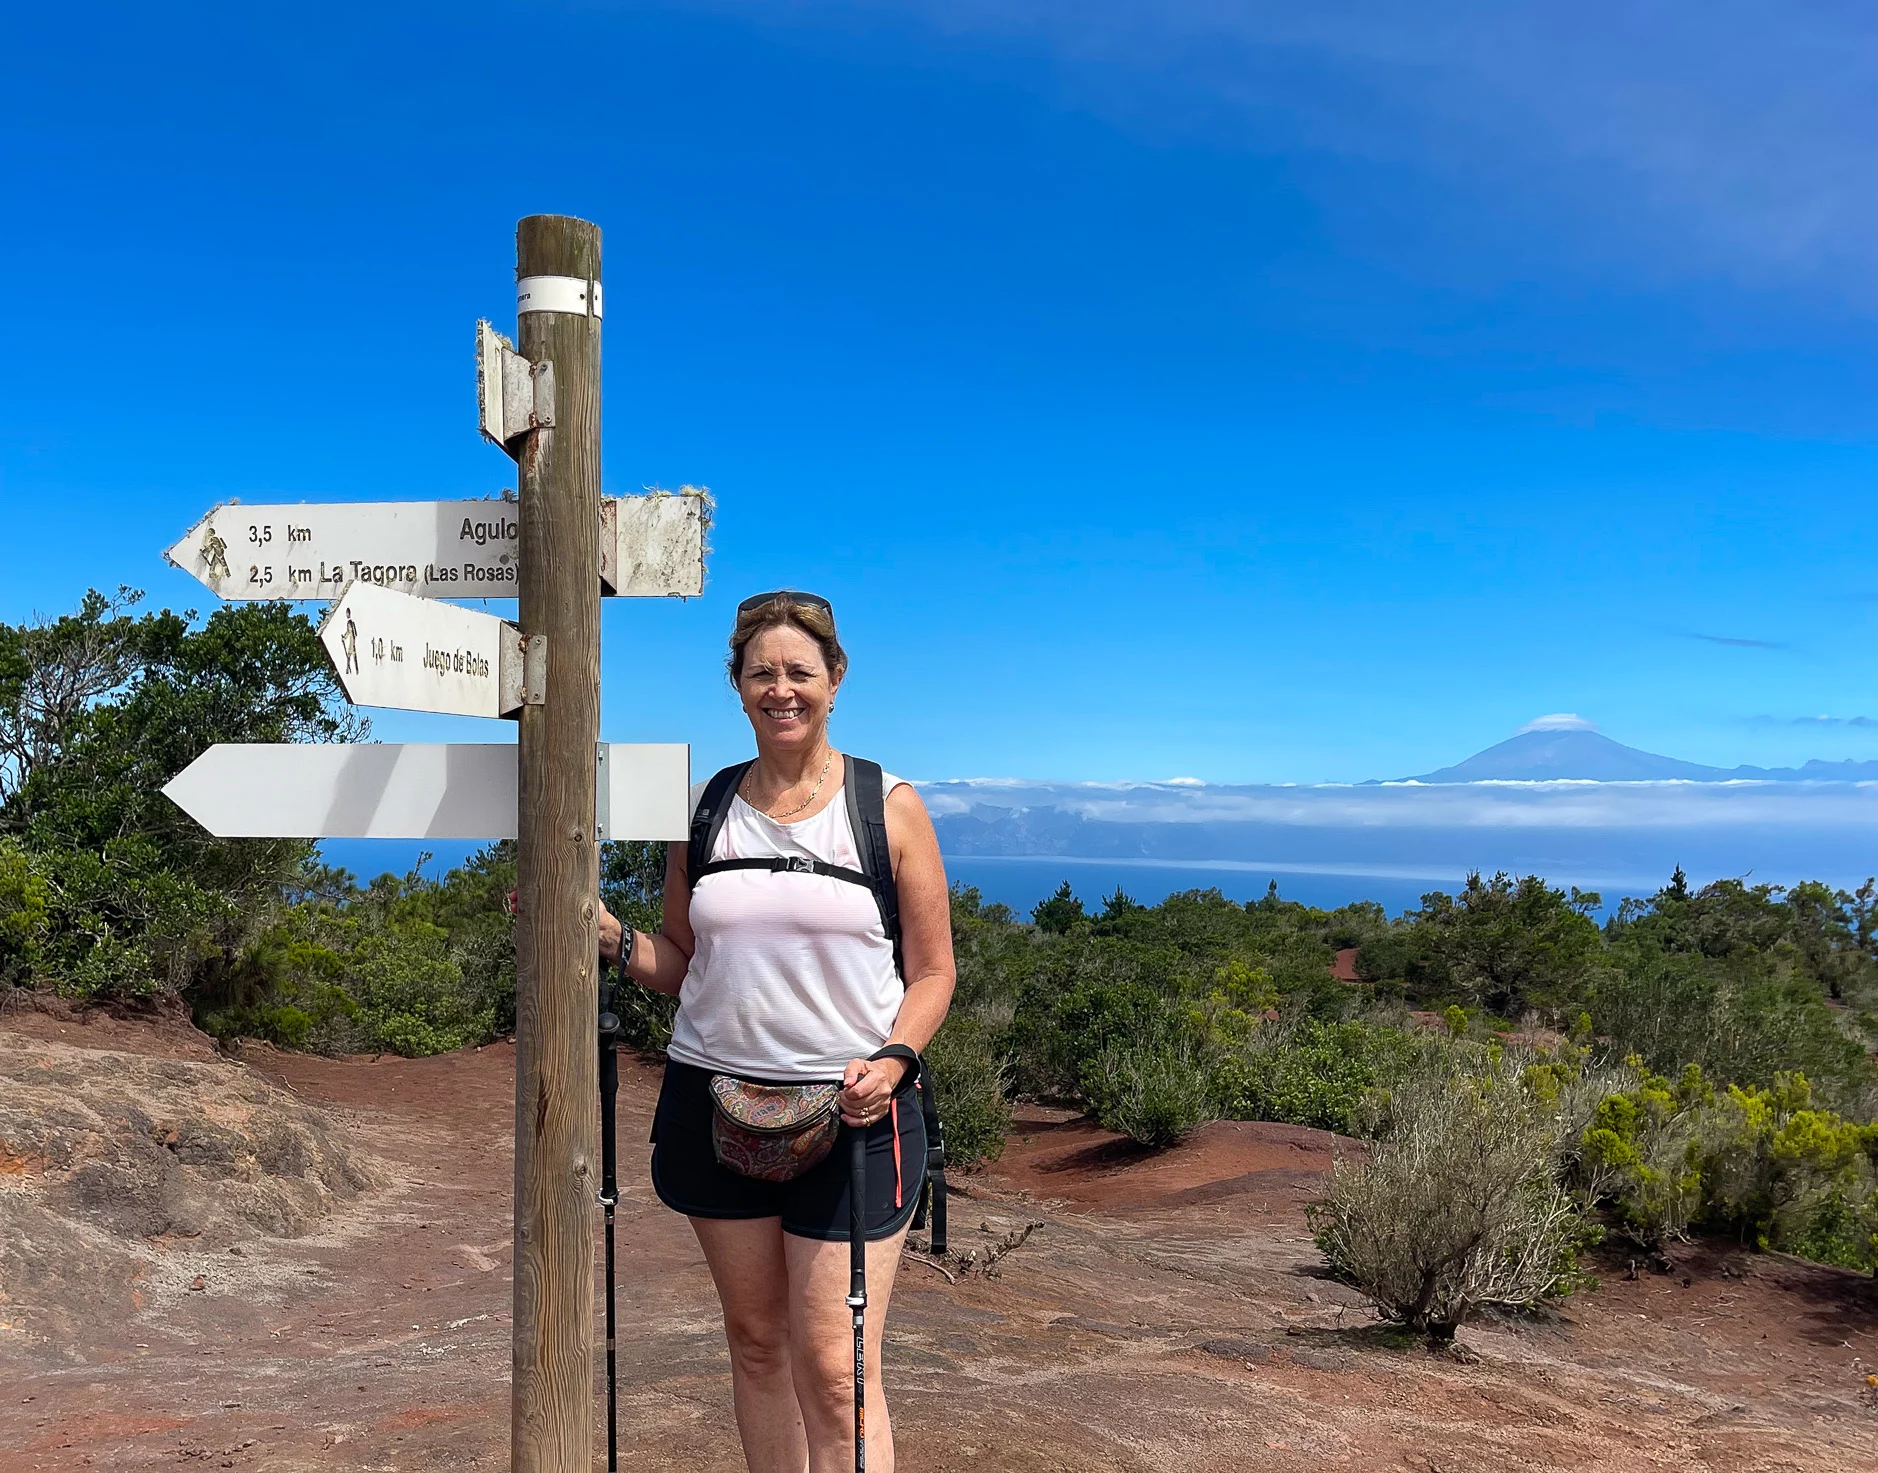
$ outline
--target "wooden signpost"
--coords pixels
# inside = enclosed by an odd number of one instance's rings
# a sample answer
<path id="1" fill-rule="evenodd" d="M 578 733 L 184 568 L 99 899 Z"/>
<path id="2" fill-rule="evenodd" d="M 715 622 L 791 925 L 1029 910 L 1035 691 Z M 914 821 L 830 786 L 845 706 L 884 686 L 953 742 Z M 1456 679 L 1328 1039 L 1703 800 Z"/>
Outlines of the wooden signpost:
<path id="1" fill-rule="evenodd" d="M 593 1458 L 593 1247 L 599 1168 L 597 1131 L 598 845 L 595 830 L 599 704 L 600 425 L 600 233 L 595 225 L 566 217 L 538 216 L 521 220 L 517 235 L 519 353 L 531 364 L 553 363 L 553 422 L 505 442 L 517 459 L 521 506 L 519 620 L 526 637 L 547 636 L 546 701 L 520 712 L 516 954 L 517 1020 L 511 1473 L 589 1473 Z"/>
<path id="2" fill-rule="evenodd" d="M 596 1136 L 598 843 L 605 839 L 683 839 L 687 826 L 688 749 L 679 745 L 599 743 L 599 596 L 692 596 L 702 591 L 707 502 L 703 494 L 600 496 L 600 233 L 595 225 L 568 217 L 530 216 L 517 226 L 517 343 L 477 324 L 478 429 L 517 461 L 518 500 L 216 507 L 167 552 L 170 559 L 225 599 L 331 599 L 320 633 L 348 698 L 361 704 L 516 719 L 517 744 L 214 746 L 163 789 L 211 832 L 225 836 L 517 838 L 517 1040 L 511 1473 L 586 1473 L 592 1466 L 593 1233 L 599 1170 Z M 434 599 L 518 597 L 515 623 Z"/>

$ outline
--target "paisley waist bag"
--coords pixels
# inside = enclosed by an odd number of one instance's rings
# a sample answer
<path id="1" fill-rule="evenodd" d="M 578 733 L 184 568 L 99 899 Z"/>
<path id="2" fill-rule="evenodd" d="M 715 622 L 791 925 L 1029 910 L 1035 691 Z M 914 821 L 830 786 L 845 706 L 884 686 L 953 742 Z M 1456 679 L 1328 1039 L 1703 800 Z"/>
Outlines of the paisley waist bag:
<path id="1" fill-rule="evenodd" d="M 713 1153 L 720 1164 L 746 1177 L 771 1182 L 787 1182 L 807 1172 L 829 1155 L 840 1129 L 838 1084 L 774 1085 L 742 1080 L 725 1074 L 714 1074 L 708 1084 L 714 1103 L 712 1130 Z"/>

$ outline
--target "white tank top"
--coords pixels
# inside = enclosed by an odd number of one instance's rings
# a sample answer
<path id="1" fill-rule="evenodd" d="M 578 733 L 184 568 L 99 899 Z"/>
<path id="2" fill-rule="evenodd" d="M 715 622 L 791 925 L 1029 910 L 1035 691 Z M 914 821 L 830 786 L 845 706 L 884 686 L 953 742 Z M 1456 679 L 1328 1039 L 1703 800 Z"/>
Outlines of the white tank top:
<path id="1" fill-rule="evenodd" d="M 887 1041 L 904 993 L 873 891 L 855 883 L 815 874 L 740 870 L 706 875 L 693 888 L 689 912 L 696 945 L 682 987 L 668 1055 L 683 1063 L 752 1079 L 782 1082 L 838 1080 L 850 1059 L 869 1057 Z M 838 789 L 828 806 L 808 820 L 782 824 L 734 796 L 709 858 L 713 860 L 801 855 L 855 870 L 861 865 L 844 793 Z M 883 795 L 904 780 L 883 774 Z M 694 811 L 705 786 L 699 783 L 690 794 Z"/>

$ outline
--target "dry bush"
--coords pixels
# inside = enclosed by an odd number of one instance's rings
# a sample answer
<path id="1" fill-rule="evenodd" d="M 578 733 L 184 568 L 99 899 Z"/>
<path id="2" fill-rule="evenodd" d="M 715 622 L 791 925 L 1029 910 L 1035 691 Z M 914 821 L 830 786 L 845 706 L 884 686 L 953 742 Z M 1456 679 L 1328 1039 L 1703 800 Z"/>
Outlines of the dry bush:
<path id="1" fill-rule="evenodd" d="M 1404 1082 L 1383 1105 L 1368 1160 L 1341 1160 L 1334 1169 L 1327 1199 L 1312 1211 L 1312 1224 L 1333 1271 L 1371 1297 L 1385 1317 L 1444 1340 L 1483 1307 L 1528 1308 L 1570 1292 L 1579 1282 L 1575 1254 L 1584 1232 L 1576 1203 L 1556 1179 L 1557 1112 L 1526 1085 L 1512 1061 L 1491 1063 L 1480 1075 L 1425 1073 Z"/>

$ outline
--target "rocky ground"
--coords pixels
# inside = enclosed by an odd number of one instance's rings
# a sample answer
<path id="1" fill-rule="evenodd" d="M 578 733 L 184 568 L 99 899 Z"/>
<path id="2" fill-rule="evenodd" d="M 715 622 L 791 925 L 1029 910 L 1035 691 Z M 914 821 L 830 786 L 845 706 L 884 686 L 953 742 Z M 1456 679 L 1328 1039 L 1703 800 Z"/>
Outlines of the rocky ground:
<path id="1" fill-rule="evenodd" d="M 954 1203 L 954 1242 L 969 1264 L 905 1263 L 887 1357 L 904 1470 L 1286 1470 L 1340 1466 L 1450 1473 L 1513 1469 L 1871 1470 L 1878 1457 L 1878 1298 L 1869 1279 L 1716 1246 L 1686 1251 L 1668 1275 L 1610 1265 L 1602 1285 L 1552 1321 L 1470 1327 L 1456 1356 L 1393 1343 L 1354 1294 L 1319 1277 L 1303 1213 L 1331 1159 L 1332 1137 L 1291 1127 L 1221 1122 L 1166 1156 L 1146 1156 L 1060 1113 L 1027 1111 L 998 1169 L 967 1181 Z M 512 1050 L 501 1046 L 425 1060 L 319 1059 L 252 1047 L 226 1058 L 184 1023 L 12 1009 L 0 1015 L 0 1470 L 210 1468 L 352 1471 L 506 1466 Z M 622 1465 L 640 1470 L 740 1468 L 710 1283 L 687 1227 L 650 1197 L 644 1137 L 656 1072 L 623 1068 Z"/>

